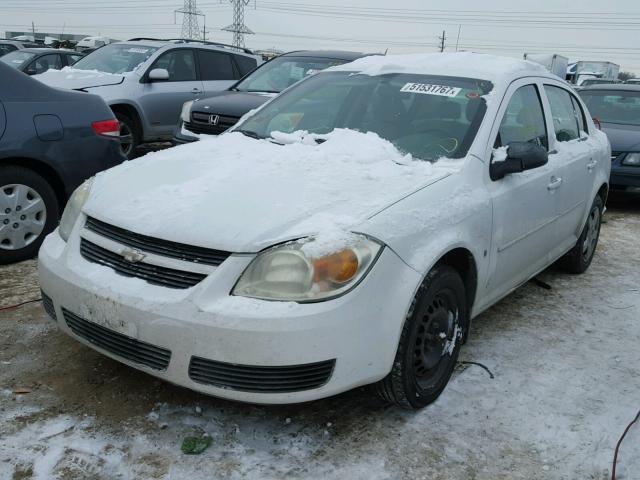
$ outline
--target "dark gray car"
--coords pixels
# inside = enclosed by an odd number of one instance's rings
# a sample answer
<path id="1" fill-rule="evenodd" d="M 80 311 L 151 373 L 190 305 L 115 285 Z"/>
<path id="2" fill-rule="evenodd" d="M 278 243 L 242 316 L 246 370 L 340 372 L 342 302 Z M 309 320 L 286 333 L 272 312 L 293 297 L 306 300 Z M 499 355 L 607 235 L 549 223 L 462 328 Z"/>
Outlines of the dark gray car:
<path id="1" fill-rule="evenodd" d="M 23 72 L 29 75 L 34 75 L 44 73 L 50 69 L 59 70 L 67 66 L 71 66 L 84 56 L 84 54 L 71 50 L 44 48 L 24 48 L 26 49 L 16 50 L 0 57 L 0 61 L 15 69 Z"/>
<path id="2" fill-rule="evenodd" d="M 258 107 L 291 85 L 312 74 L 330 67 L 350 62 L 367 54 L 345 51 L 294 51 L 279 56 L 264 64 L 228 88 L 205 99 L 186 103 L 183 107 L 180 120 L 174 132 L 174 143 L 185 143 L 199 140 L 194 134 L 220 134 L 237 123 L 241 116 L 253 109 Z"/>
<path id="3" fill-rule="evenodd" d="M 112 112 L 100 97 L 84 93 L 53 89 L 0 62 L 0 265 L 29 258 L 35 255 L 45 236 L 57 226 L 60 214 L 70 194 L 86 179 L 123 161 L 118 138 L 119 126 Z"/>
<path id="4" fill-rule="evenodd" d="M 617 84 L 613 85 L 594 85 L 586 87 L 579 92 L 594 119 L 598 120 L 603 130 L 608 136 L 612 151 L 612 159 L 610 183 L 612 191 L 636 195 L 640 195 L 640 86 L 629 84 Z"/>

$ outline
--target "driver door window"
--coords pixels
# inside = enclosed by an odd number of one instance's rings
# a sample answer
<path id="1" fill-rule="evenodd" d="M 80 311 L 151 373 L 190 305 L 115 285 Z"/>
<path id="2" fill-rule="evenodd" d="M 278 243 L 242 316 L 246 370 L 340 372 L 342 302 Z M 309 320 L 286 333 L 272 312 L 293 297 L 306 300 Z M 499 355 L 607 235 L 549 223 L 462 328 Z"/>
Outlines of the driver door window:
<path id="1" fill-rule="evenodd" d="M 532 85 L 526 85 L 517 89 L 511 98 L 504 115 L 494 147 L 496 148 L 507 145 L 512 142 L 521 142 L 534 143 L 543 146 L 548 149 L 548 138 L 542 104 L 536 86 Z"/>
<path id="2" fill-rule="evenodd" d="M 150 69 L 166 69 L 169 73 L 169 82 L 173 82 L 196 81 L 196 75 L 195 61 L 193 51 L 189 49 L 177 49 L 166 53 L 159 58 Z"/>

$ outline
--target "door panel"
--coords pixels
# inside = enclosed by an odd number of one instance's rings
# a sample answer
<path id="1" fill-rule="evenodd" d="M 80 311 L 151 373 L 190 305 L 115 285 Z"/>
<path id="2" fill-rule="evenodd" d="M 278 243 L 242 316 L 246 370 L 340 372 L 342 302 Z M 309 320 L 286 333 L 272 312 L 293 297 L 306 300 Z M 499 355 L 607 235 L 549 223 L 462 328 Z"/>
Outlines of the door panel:
<path id="1" fill-rule="evenodd" d="M 156 68 L 165 68 L 169 73 L 169 80 L 143 83 L 140 102 L 155 135 L 164 136 L 171 135 L 173 129 L 178 121 L 182 106 L 187 101 L 202 97 L 204 92 L 202 82 L 197 78 L 195 56 L 192 49 L 174 49 L 161 55 L 146 73 Z"/>
<path id="2" fill-rule="evenodd" d="M 553 152 L 550 156 L 558 163 L 562 186 L 559 190 L 557 200 L 557 227 L 558 243 L 552 254 L 556 258 L 575 244 L 580 233 L 582 221 L 586 213 L 587 201 L 593 182 L 590 178 L 589 164 L 593 156 L 591 141 L 586 133 L 581 133 L 586 129 L 583 112 L 570 92 L 558 86 L 546 85 L 544 87 L 553 121 L 555 135 Z"/>
<path id="3" fill-rule="evenodd" d="M 524 172 L 508 175 L 502 179 L 489 183 L 489 189 L 493 198 L 494 214 L 494 225 L 491 252 L 491 272 L 488 288 L 493 298 L 498 298 L 528 279 L 548 264 L 550 251 L 556 242 L 556 201 L 559 181 L 556 162 L 551 161 L 547 165 Z M 507 146 L 509 142 L 520 141 L 530 142 L 548 147 L 548 129 L 537 85 L 518 82 L 508 91 L 498 116 L 501 120 L 496 134 L 494 147 Z"/>

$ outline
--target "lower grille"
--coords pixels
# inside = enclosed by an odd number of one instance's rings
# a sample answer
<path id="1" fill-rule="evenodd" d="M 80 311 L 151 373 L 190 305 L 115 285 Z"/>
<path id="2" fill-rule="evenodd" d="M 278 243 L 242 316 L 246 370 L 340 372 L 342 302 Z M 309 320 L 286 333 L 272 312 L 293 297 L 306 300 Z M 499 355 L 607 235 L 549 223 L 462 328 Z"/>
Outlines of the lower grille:
<path id="1" fill-rule="evenodd" d="M 185 289 L 193 286 L 197 284 L 205 278 L 205 274 L 172 269 L 141 262 L 136 263 L 128 262 L 123 256 L 105 249 L 83 238 L 81 238 L 80 249 L 81 254 L 86 260 L 106 266 L 110 267 L 118 273 L 125 276 L 140 278 L 152 284 L 172 288 Z"/>
<path id="2" fill-rule="evenodd" d="M 83 319 L 63 308 L 64 318 L 67 324 L 74 334 L 88 341 L 94 345 L 117 356 L 139 364 L 144 365 L 156 370 L 166 370 L 170 361 L 171 353 L 169 350 L 143 342 L 113 331 L 96 324 Z"/>
<path id="3" fill-rule="evenodd" d="M 331 360 L 301 365 L 287 366 L 250 366 L 219 362 L 198 357 L 192 357 L 189 366 L 189 377 L 195 382 L 230 389 L 249 392 L 266 393 L 283 393 L 307 390 L 317 388 L 325 384 L 329 380 L 335 365 L 335 360 Z"/>
<path id="4" fill-rule="evenodd" d="M 54 304 L 51 298 L 41 291 L 42 303 L 43 308 L 49 317 L 55 321 L 57 321 L 57 316 L 55 310 Z"/>

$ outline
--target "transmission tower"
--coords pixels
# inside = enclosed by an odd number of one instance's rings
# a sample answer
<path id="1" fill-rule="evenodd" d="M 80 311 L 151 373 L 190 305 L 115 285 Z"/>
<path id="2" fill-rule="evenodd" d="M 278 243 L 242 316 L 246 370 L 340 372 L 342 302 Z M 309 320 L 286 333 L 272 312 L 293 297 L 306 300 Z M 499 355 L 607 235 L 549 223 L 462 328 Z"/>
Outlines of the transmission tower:
<path id="1" fill-rule="evenodd" d="M 198 24 L 198 16 L 204 15 L 197 9 L 196 0 L 184 0 L 184 5 L 182 9 L 175 10 L 176 13 L 183 13 L 183 18 L 181 34 L 181 38 L 198 40 L 201 39 L 201 33 Z"/>
<path id="2" fill-rule="evenodd" d="M 247 34 L 255 34 L 244 23 L 244 9 L 250 0 L 230 0 L 234 8 L 233 19 L 233 23 L 226 27 L 222 28 L 222 30 L 232 32 L 233 34 L 233 45 L 239 48 L 245 48 L 244 35 Z"/>

